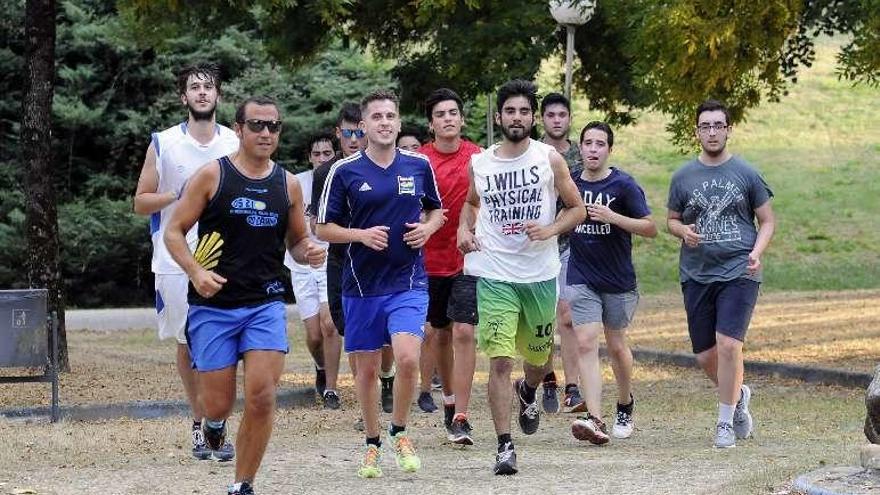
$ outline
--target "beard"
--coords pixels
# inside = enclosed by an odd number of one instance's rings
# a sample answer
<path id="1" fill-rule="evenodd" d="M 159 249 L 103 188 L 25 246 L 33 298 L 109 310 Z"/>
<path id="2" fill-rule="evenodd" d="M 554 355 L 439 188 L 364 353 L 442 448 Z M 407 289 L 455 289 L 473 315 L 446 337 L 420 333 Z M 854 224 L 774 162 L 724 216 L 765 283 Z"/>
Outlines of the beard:
<path id="1" fill-rule="evenodd" d="M 725 152 L 726 148 L 726 143 L 722 143 L 719 148 L 708 148 L 704 145 L 702 148 L 704 153 L 709 157 L 716 158 L 720 156 Z"/>
<path id="2" fill-rule="evenodd" d="M 216 103 L 210 109 L 205 111 L 201 111 L 197 110 L 188 103 L 187 102 L 187 106 L 189 114 L 195 121 L 209 121 L 213 119 L 215 115 Z"/>
<path id="3" fill-rule="evenodd" d="M 521 128 L 517 128 L 515 134 L 509 127 L 501 126 L 502 133 L 506 139 L 514 143 L 518 143 L 525 139 L 529 138 L 531 133 L 531 127 L 523 125 Z"/>
<path id="4" fill-rule="evenodd" d="M 547 128 L 544 133 L 552 139 L 556 140 L 560 139 L 567 138 L 569 133 L 570 129 L 565 129 L 557 133 L 552 129 Z"/>

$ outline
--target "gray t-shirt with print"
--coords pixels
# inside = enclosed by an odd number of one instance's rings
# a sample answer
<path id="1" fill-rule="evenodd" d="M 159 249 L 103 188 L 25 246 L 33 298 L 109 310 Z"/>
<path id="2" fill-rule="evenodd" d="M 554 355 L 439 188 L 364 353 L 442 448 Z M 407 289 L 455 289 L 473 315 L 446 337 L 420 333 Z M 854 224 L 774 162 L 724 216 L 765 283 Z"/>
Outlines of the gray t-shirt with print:
<path id="1" fill-rule="evenodd" d="M 702 284 L 744 278 L 761 282 L 761 272 L 751 275 L 747 274 L 748 256 L 754 246 L 757 236 L 754 211 L 768 201 L 774 195 L 757 170 L 739 157 L 733 157 L 718 166 L 708 166 L 695 159 L 687 163 L 673 174 L 667 203 L 668 209 L 681 214 L 684 225 L 695 224 L 697 233 L 704 235 L 698 247 L 691 248 L 682 243 L 680 254 L 680 278 L 682 282 L 693 280 Z"/>

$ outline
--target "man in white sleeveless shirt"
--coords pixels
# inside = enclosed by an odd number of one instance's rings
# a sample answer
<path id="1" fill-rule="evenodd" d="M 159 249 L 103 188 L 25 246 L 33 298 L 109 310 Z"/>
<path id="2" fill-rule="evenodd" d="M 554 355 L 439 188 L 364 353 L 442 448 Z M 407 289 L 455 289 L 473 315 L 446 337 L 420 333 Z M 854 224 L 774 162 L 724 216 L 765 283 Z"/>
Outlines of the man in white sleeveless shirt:
<path id="1" fill-rule="evenodd" d="M 316 369 L 315 388 L 326 409 L 340 409 L 341 403 L 336 389 L 339 368 L 342 340 L 331 317 L 328 301 L 326 263 L 318 268 L 296 263 L 288 252 L 284 262 L 286 267 L 290 269 L 292 285 L 298 311 L 306 333 L 306 344 L 315 364 Z M 314 169 L 335 158 L 334 137 L 328 133 L 317 133 L 310 138 L 307 146 L 309 163 L 314 167 L 295 175 L 301 186 L 306 214 L 306 223 L 312 243 L 326 250 L 329 245 L 315 236 L 310 224 L 309 208 L 312 202 L 312 190 Z"/>
<path id="2" fill-rule="evenodd" d="M 526 435 L 536 433 L 539 423 L 536 389 L 544 376 L 543 368 L 554 345 L 553 337 L 557 298 L 556 278 L 560 269 L 557 235 L 569 231 L 584 220 L 586 211 L 564 159 L 553 147 L 529 138 L 538 104 L 535 85 L 527 81 L 513 79 L 499 89 L 495 119 L 502 129 L 503 141 L 470 158 L 470 190 L 462 210 L 458 234 L 458 247 L 465 255 L 464 273 L 479 277 L 477 289 L 478 309 L 478 345 L 490 358 L 488 395 L 498 441 L 495 474 L 508 475 L 517 473 L 516 456 L 510 434 L 511 374 L 515 353 L 523 356 L 524 377 L 513 386 L 520 406 L 519 426 Z M 564 207 L 556 216 L 557 198 L 562 200 Z"/>
<path id="3" fill-rule="evenodd" d="M 203 413 L 198 397 L 198 385 L 189 352 L 186 335 L 188 277 L 169 254 L 162 239 L 166 225 L 177 205 L 177 201 L 186 182 L 201 165 L 236 151 L 240 141 L 231 129 L 217 124 L 215 118 L 216 106 L 220 99 L 220 70 L 215 64 L 204 63 L 182 68 L 177 75 L 177 87 L 181 103 L 188 109 L 188 120 L 152 135 L 138 181 L 134 202 L 135 213 L 150 216 L 150 228 L 153 245 L 152 270 L 155 275 L 156 305 L 160 340 L 172 337 L 177 339 L 177 367 L 193 414 L 192 441 L 192 454 L 199 459 L 215 458 L 228 461 L 235 456 L 231 443 L 225 444 L 221 450 L 213 451 L 206 446 L 202 433 L 201 424 Z M 197 240 L 195 226 L 186 236 L 192 250 Z"/>

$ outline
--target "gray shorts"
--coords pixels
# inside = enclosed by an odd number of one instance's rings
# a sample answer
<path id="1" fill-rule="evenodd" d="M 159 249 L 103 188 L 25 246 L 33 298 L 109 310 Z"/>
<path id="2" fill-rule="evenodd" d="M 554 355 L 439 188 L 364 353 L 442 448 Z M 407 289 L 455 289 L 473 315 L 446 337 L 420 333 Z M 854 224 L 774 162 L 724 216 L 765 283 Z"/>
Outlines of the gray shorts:
<path id="1" fill-rule="evenodd" d="M 571 309 L 572 321 L 575 326 L 591 323 L 603 323 L 606 328 L 614 330 L 621 330 L 626 328 L 632 320 L 639 301 L 639 294 L 637 290 L 620 293 L 599 293 L 584 284 L 566 286 L 566 298 L 569 302 Z"/>
<path id="2" fill-rule="evenodd" d="M 570 249 L 567 249 L 560 253 L 560 257 L 561 267 L 559 275 L 557 277 L 557 297 L 562 300 L 566 300 L 566 293 L 567 273 L 570 257 Z"/>

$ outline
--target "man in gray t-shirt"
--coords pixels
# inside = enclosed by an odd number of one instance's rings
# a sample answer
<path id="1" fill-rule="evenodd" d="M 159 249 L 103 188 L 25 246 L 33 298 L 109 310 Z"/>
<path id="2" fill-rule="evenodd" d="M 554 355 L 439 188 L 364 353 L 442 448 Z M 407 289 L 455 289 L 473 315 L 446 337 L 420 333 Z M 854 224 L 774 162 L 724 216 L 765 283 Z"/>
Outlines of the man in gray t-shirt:
<path id="1" fill-rule="evenodd" d="M 751 391 L 743 382 L 743 342 L 757 297 L 761 276 L 761 256 L 771 240 L 775 227 L 775 220 L 771 205 L 772 191 L 754 168 L 727 150 L 726 143 L 731 131 L 729 112 L 719 101 L 707 100 L 697 109 L 696 134 L 702 148 L 699 157 L 681 167 L 672 177 L 667 204 L 668 212 L 667 223 L 670 233 L 682 240 L 680 256 L 680 276 L 692 348 L 701 367 L 718 388 L 719 412 L 715 441 L 715 447 L 733 447 L 737 438 L 748 438 L 752 430 L 752 418 L 748 409 Z"/>

